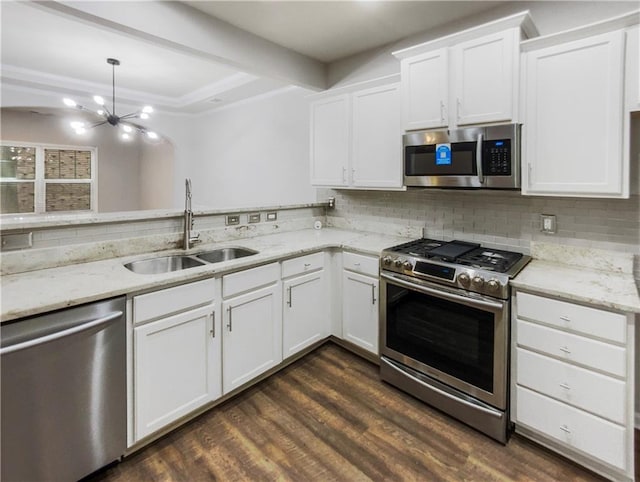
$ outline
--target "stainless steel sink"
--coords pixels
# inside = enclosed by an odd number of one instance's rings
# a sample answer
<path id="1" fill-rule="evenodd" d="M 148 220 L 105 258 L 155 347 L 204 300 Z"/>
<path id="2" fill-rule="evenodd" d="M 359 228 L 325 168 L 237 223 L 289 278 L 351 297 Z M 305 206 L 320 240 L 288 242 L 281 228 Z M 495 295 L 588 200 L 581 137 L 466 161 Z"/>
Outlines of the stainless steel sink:
<path id="1" fill-rule="evenodd" d="M 193 257 L 185 255 L 176 255 L 172 256 L 166 256 L 130 262 L 124 265 L 126 268 L 137 274 L 158 274 L 176 271 L 205 265 L 206 263 Z"/>
<path id="2" fill-rule="evenodd" d="M 240 247 L 225 247 L 203 252 L 195 255 L 196 257 L 209 263 L 216 263 L 220 262 L 253 255 L 258 253 L 257 251 Z"/>
<path id="3" fill-rule="evenodd" d="M 135 261 L 123 265 L 131 271 L 138 274 L 158 274 L 171 272 L 201 266 L 207 264 L 220 262 L 257 254 L 258 252 L 250 249 L 239 247 L 225 247 L 203 252 L 196 255 L 181 255 L 165 256 Z"/>

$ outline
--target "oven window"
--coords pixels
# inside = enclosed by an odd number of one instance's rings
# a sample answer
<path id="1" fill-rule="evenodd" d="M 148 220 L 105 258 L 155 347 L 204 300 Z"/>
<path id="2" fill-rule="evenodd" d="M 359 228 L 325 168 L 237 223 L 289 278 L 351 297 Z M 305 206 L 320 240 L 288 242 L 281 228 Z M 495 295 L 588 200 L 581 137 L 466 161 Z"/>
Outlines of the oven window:
<path id="1" fill-rule="evenodd" d="M 476 156 L 476 142 L 460 142 L 451 144 L 451 164 L 436 164 L 435 145 L 415 146 L 407 146 L 405 149 L 405 174 L 408 176 L 421 176 L 458 175 L 466 176 L 477 175 Z"/>
<path id="2" fill-rule="evenodd" d="M 387 309 L 386 346 L 415 360 L 488 392 L 493 393 L 494 314 L 485 311 L 435 297 L 387 284 Z"/>

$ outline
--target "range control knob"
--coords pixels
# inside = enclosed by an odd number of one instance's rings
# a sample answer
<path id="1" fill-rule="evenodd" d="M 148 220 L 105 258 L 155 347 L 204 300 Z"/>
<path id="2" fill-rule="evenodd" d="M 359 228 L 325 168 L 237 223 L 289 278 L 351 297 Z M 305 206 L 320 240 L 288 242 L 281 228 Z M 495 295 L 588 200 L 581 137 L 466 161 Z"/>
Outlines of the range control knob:
<path id="1" fill-rule="evenodd" d="M 497 279 L 493 278 L 487 282 L 487 286 L 489 291 L 492 292 L 496 292 L 500 289 L 501 285 L 500 283 Z"/>
<path id="2" fill-rule="evenodd" d="M 408 261 L 407 261 L 403 264 L 403 268 L 406 270 L 407 270 L 411 271 L 413 268 L 412 264 Z"/>
<path id="3" fill-rule="evenodd" d="M 396 259 L 394 263 L 397 268 L 401 268 L 403 264 L 403 260 L 399 258 L 397 259 Z"/>
<path id="4" fill-rule="evenodd" d="M 386 256 L 382 259 L 383 265 L 388 266 L 390 266 L 392 263 L 392 259 L 388 256 Z"/>
<path id="5" fill-rule="evenodd" d="M 468 274 L 466 273 L 460 273 L 462 274 L 458 275 L 457 279 L 460 285 L 462 285 L 464 287 L 468 287 L 470 283 L 471 280 Z"/>
<path id="6" fill-rule="evenodd" d="M 484 280 L 481 276 L 475 276 L 472 280 L 472 286 L 477 289 L 482 287 L 483 286 L 485 281 Z"/>

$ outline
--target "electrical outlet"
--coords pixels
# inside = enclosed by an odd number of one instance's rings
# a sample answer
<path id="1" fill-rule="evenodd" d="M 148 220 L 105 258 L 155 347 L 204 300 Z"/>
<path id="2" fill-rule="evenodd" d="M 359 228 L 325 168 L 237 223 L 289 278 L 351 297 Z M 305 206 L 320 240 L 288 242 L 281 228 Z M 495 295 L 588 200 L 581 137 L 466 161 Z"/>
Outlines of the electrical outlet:
<path id="1" fill-rule="evenodd" d="M 273 221 L 277 220 L 277 212 L 268 212 L 270 213 L 266 213 L 266 220 L 269 221 Z"/>
<path id="2" fill-rule="evenodd" d="M 556 233 L 556 216 L 554 215 L 540 214 L 541 224 L 541 232 L 551 234 Z"/>
<path id="3" fill-rule="evenodd" d="M 227 226 L 232 225 L 238 225 L 240 222 L 240 216 L 238 215 L 227 215 L 226 218 L 226 224 Z"/>
<path id="4" fill-rule="evenodd" d="M 251 223 L 259 223 L 261 220 L 261 214 L 259 213 L 252 213 L 248 214 L 248 222 Z"/>

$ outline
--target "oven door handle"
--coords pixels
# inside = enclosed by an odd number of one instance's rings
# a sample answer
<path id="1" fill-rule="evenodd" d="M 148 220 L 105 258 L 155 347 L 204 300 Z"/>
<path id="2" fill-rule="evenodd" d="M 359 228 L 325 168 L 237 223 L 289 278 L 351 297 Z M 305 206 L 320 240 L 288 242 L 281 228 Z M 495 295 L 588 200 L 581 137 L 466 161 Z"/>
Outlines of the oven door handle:
<path id="1" fill-rule="evenodd" d="M 487 308 L 494 310 L 504 310 L 504 304 L 499 302 L 493 302 L 486 300 L 481 300 L 452 293 L 405 281 L 401 279 L 382 273 L 381 272 L 380 277 L 392 283 L 411 290 L 417 291 L 454 302 L 459 302 L 471 306 L 475 306 Z"/>

